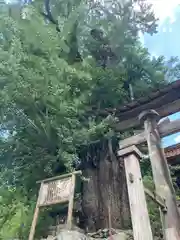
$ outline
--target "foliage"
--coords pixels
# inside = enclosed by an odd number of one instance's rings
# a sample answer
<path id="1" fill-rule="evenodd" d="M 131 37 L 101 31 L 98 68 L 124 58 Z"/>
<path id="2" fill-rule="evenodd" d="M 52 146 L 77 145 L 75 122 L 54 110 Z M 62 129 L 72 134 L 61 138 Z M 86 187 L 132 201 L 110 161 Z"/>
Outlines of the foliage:
<path id="1" fill-rule="evenodd" d="M 31 222 L 33 211 L 34 206 L 31 201 L 27 205 L 27 201 L 26 197 L 23 197 L 21 193 L 15 188 L 5 187 L 1 187 L 0 192 L 0 197 L 1 195 L 0 201 L 1 205 L 0 220 L 0 239 L 4 240 L 5 239 L 11 239 L 17 237 L 15 238 L 23 239 L 21 238 L 27 239 L 29 229 Z"/>
<path id="2" fill-rule="evenodd" d="M 159 206 L 147 196 L 146 197 L 147 203 L 149 215 L 152 228 L 153 236 L 158 237 L 158 239 L 161 239 L 162 233 L 162 226 L 160 216 Z M 153 180 L 151 175 L 147 175 L 143 178 L 144 186 L 149 189 L 153 192 L 155 191 Z"/>
<path id="3" fill-rule="evenodd" d="M 0 175 L 6 184 L 0 189 L 1 203 L 0 211 L 4 214 L 0 217 L 1 224 L 0 237 L 5 240 L 15 236 L 26 240 L 28 233 L 37 191 L 36 180 L 44 178 L 72 170 L 74 163 L 84 160 L 79 158 L 79 151 L 85 146 L 115 135 L 114 131 L 109 126 L 107 116 L 102 116 L 100 112 L 109 107 L 114 108 L 130 100 L 128 86 L 131 82 L 134 90 L 134 96 L 138 97 L 153 89 L 165 84 L 167 69 L 163 58 L 152 59 L 147 50 L 143 48 L 138 39 L 138 31 L 156 33 L 156 21 L 150 7 L 142 0 L 136 1 L 135 7 L 130 0 L 122 5 L 117 1 L 112 1 L 104 5 L 93 1 L 85 3 L 80 1 L 58 1 L 54 6 L 59 3 L 59 12 L 52 12 L 55 22 L 51 19 L 47 12 L 43 11 L 43 1 L 37 1 L 31 6 L 26 6 L 25 20 L 21 18 L 23 12 L 13 11 L 13 14 L 6 13 L 0 15 L 0 27 L 1 31 L 0 46 L 0 86 L 1 130 L 2 134 L 0 148 Z M 91 34 L 96 29 L 101 38 Z M 26 227 L 21 227 L 23 222 Z"/>
<path id="4" fill-rule="evenodd" d="M 162 233 L 162 226 L 160 216 L 159 206 L 147 196 L 148 209 L 151 223 L 152 229 L 154 236 L 158 237 L 158 239 L 162 239 L 163 234 Z M 143 176 L 143 182 L 144 186 L 153 192 L 155 191 L 154 180 L 153 182 L 152 171 L 150 161 L 148 158 L 144 160 L 143 160 L 141 164 L 141 168 Z M 178 165 L 169 165 L 170 170 L 173 183 L 176 193 L 177 200 L 179 200 L 180 198 L 180 186 L 178 180 L 177 182 L 178 178 L 180 169 L 180 166 Z"/>
<path id="5" fill-rule="evenodd" d="M 174 188 L 176 192 L 177 200 L 180 200 L 180 182 L 179 178 L 180 174 L 179 175 L 180 170 L 180 166 L 178 165 L 171 165 L 170 168 L 170 170 L 173 182 Z"/>

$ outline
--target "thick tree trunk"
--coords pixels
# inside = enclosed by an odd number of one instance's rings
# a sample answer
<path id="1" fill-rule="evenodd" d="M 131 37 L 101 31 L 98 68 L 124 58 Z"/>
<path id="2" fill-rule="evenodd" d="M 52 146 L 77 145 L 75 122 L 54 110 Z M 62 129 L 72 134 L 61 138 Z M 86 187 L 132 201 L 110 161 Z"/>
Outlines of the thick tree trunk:
<path id="1" fill-rule="evenodd" d="M 120 163 L 116 157 L 109 154 L 107 150 L 100 154 L 100 159 L 97 163 L 97 166 L 93 168 L 87 167 L 84 169 L 83 174 L 89 181 L 84 182 L 83 185 L 82 206 L 83 212 L 85 218 L 84 223 L 88 231 L 95 231 L 101 228 L 109 228 L 109 217 L 108 210 L 110 207 L 112 228 L 119 229 L 126 229 L 130 228 L 130 218 L 129 205 L 125 175 L 123 162 Z"/>

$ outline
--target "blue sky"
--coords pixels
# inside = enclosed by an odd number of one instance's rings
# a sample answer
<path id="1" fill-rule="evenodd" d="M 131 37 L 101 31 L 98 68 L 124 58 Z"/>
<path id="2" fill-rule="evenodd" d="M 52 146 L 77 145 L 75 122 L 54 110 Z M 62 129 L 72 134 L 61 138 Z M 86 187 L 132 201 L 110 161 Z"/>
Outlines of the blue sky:
<path id="1" fill-rule="evenodd" d="M 180 26 L 180 0 L 147 0 L 153 5 L 153 9 L 157 18 L 159 18 L 159 24 L 158 33 L 155 35 L 151 36 L 147 35 L 143 36 L 140 36 L 143 43 L 145 47 L 147 47 L 152 55 L 157 56 L 163 55 L 167 58 L 170 58 L 172 56 L 178 56 L 180 57 Z M 162 139 L 162 143 L 164 147 L 165 147 L 176 144 L 176 143 L 180 143 L 180 133 L 177 133 Z M 171 121 L 178 119 L 180 119 L 180 112 L 169 116 L 169 117 Z"/>
<path id="2" fill-rule="evenodd" d="M 177 56 L 177 54 L 180 58 L 180 43 L 179 45 L 180 33 L 179 29 L 180 21 L 180 0 L 151 0 L 152 2 L 157 3 L 159 4 L 155 5 L 154 3 L 153 7 L 156 15 L 159 19 L 159 25 L 158 32 L 155 36 L 145 35 L 143 39 L 144 43 L 144 44 L 154 56 L 165 55 L 168 59 L 172 56 Z"/>
<path id="3" fill-rule="evenodd" d="M 170 136 L 168 136 L 162 139 L 162 143 L 164 147 L 167 147 L 175 144 L 180 143 L 180 132 L 179 132 L 175 134 L 173 134 Z M 169 117 L 170 121 L 171 121 L 175 120 L 180 119 L 180 112 L 174 114 L 170 116 Z"/>

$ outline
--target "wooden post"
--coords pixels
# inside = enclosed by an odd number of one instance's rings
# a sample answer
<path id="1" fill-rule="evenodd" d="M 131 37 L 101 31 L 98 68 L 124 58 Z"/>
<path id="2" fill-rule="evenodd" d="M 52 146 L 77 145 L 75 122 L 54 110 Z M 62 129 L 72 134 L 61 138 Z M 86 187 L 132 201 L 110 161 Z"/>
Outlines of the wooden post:
<path id="1" fill-rule="evenodd" d="M 108 221 L 109 225 L 108 223 L 109 227 L 108 225 L 109 229 L 109 240 L 113 240 L 112 233 L 112 222 L 111 217 L 112 219 L 111 210 L 111 206 L 109 203 L 108 210 Z"/>
<path id="2" fill-rule="evenodd" d="M 72 225 L 73 213 L 73 207 L 74 199 L 75 185 L 76 177 L 74 173 L 72 175 L 72 188 L 71 190 L 69 202 L 68 209 L 67 225 L 67 227 L 70 231 L 72 229 Z"/>
<path id="3" fill-rule="evenodd" d="M 118 156 L 123 157 L 125 166 L 126 177 L 128 192 L 130 207 L 132 223 L 133 228 L 134 240 L 153 240 L 149 217 L 147 207 L 145 195 L 143 185 L 141 173 L 140 168 L 139 161 L 142 156 L 141 152 L 134 146 L 123 149 L 119 151 L 118 152 Z"/>
<path id="4" fill-rule="evenodd" d="M 168 166 L 164 153 L 163 149 L 161 147 L 161 141 L 157 126 L 158 114 L 153 110 L 148 110 L 150 111 L 145 111 L 140 114 L 139 119 L 144 123 L 145 131 L 151 163 L 156 192 L 160 197 L 164 199 L 167 207 L 167 212 L 163 213 L 164 221 L 163 219 L 164 225 L 164 229 L 166 240 L 180 240 L 180 216 L 178 212 L 178 207 L 177 209 L 175 194 Z"/>
<path id="5" fill-rule="evenodd" d="M 28 240 L 34 240 L 35 230 L 37 223 L 39 212 L 39 200 L 41 195 L 42 185 L 44 183 L 41 183 L 40 189 L 38 195 L 38 199 L 36 205 L 34 214 L 32 223 L 29 236 Z"/>

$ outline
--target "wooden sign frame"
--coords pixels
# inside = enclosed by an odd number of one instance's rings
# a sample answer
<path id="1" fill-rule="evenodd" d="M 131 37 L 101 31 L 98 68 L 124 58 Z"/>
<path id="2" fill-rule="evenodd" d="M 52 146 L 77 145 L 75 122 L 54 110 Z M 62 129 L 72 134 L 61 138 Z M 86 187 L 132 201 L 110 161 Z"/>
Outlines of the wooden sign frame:
<path id="1" fill-rule="evenodd" d="M 65 202 L 69 202 L 68 205 L 67 228 L 70 230 L 72 228 L 73 208 L 74 197 L 75 191 L 76 179 L 76 175 L 81 175 L 82 173 L 81 171 L 77 171 L 75 172 L 55 177 L 46 179 L 41 181 L 36 182 L 41 184 L 40 189 L 38 195 L 38 199 L 36 205 L 32 223 L 28 240 L 32 240 L 34 239 L 35 231 L 39 214 L 40 209 L 41 207 L 50 206 L 56 204 L 60 204 Z M 64 179 L 67 183 L 66 187 L 70 188 L 69 189 L 69 191 L 65 192 L 65 196 L 64 198 L 58 193 L 61 193 L 61 188 L 59 192 L 58 189 L 57 184 L 59 183 L 63 183 Z M 54 186 L 53 193 L 49 193 L 51 189 L 48 185 L 52 184 L 50 183 L 55 183 L 53 184 Z M 64 189 L 62 190 L 68 190 L 66 189 L 68 188 Z"/>

